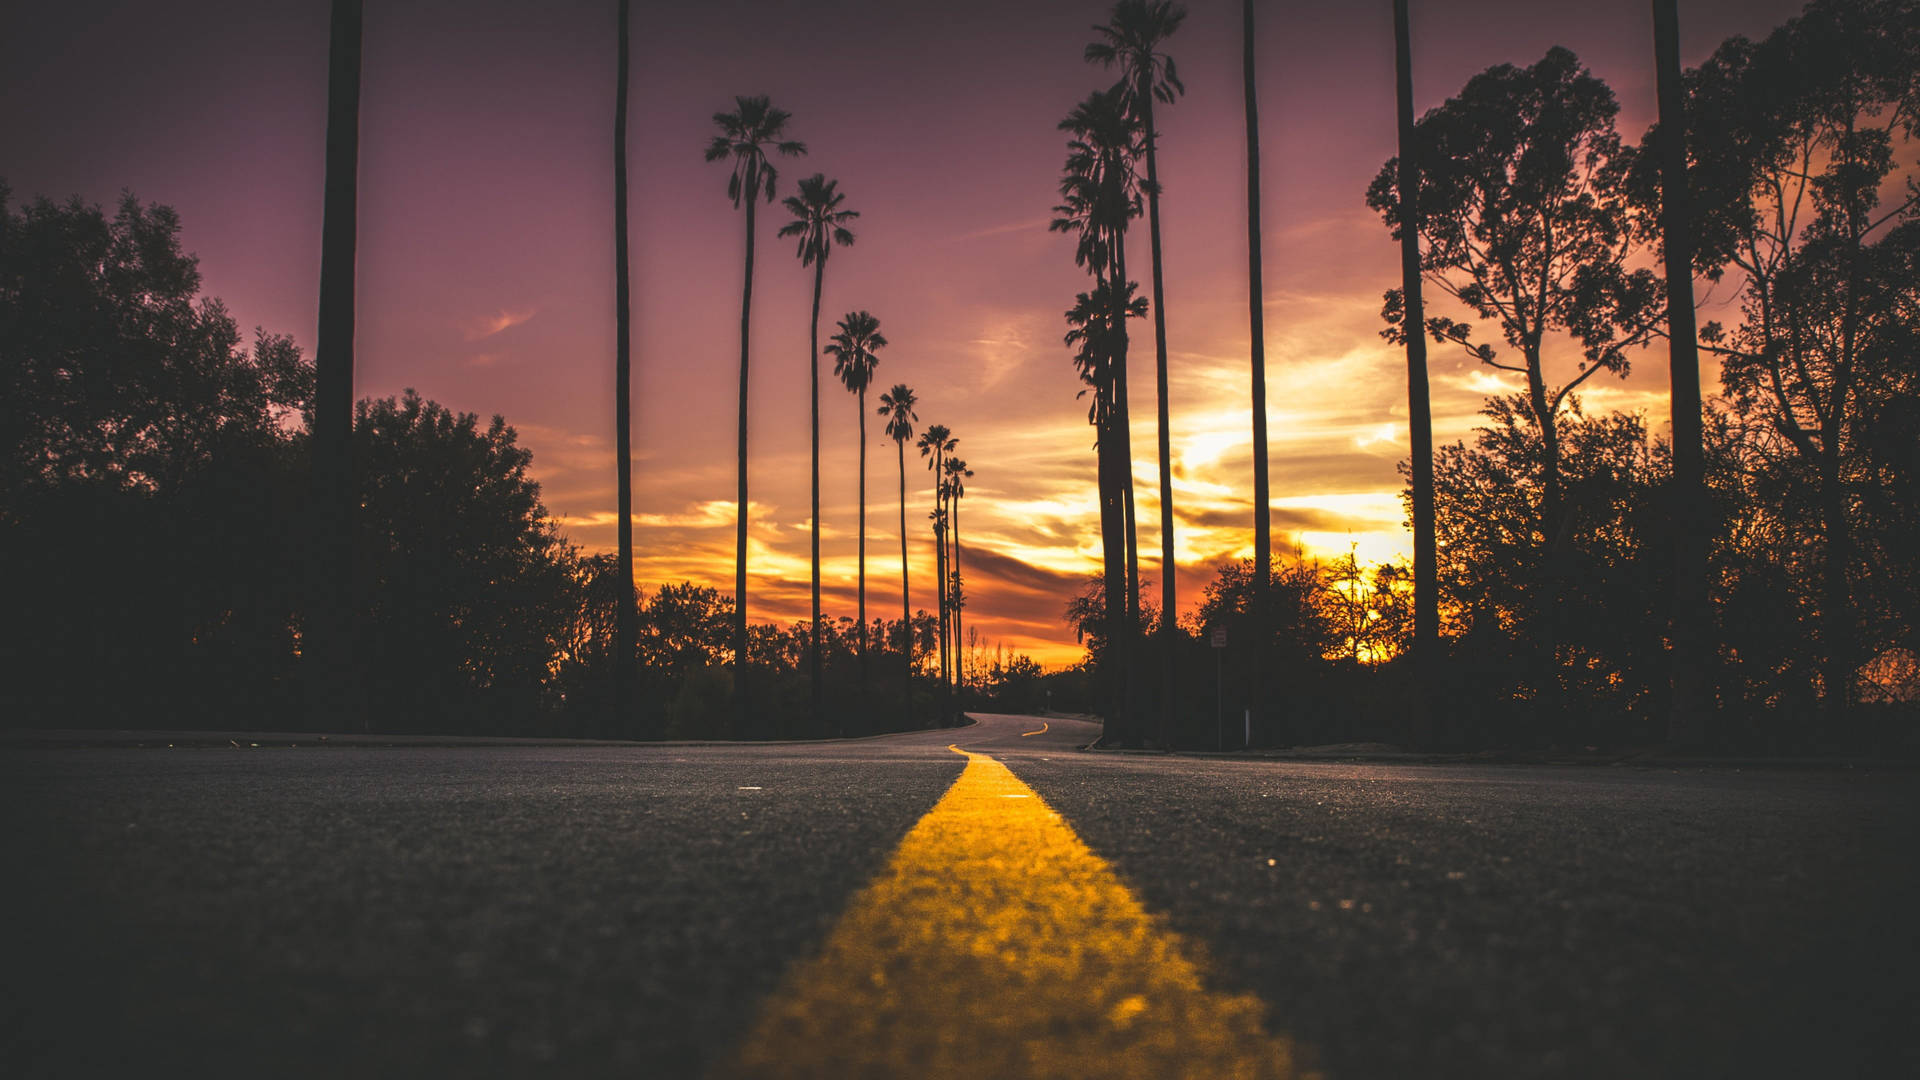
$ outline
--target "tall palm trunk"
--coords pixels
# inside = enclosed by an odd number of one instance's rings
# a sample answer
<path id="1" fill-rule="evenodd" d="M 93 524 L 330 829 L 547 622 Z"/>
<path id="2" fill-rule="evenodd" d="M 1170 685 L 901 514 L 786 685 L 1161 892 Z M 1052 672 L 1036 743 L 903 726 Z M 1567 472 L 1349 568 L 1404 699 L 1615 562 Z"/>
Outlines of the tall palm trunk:
<path id="1" fill-rule="evenodd" d="M 867 461 L 865 389 L 863 384 L 858 392 L 860 450 L 859 454 L 858 565 L 858 635 L 857 639 L 862 693 L 864 694 L 867 680 L 867 642 L 868 632 L 865 601 L 866 567 L 866 483 Z"/>
<path id="2" fill-rule="evenodd" d="M 1123 542 L 1124 596 L 1113 644 L 1119 679 L 1116 735 L 1123 745 L 1133 746 L 1139 743 L 1141 732 L 1137 719 L 1135 645 L 1141 623 L 1141 612 L 1128 376 L 1129 335 L 1126 329 L 1125 295 L 1127 282 L 1124 235 L 1116 235 L 1112 242 L 1114 280 L 1118 283 L 1116 321 L 1115 389 L 1113 482 L 1118 499 Z"/>
<path id="3" fill-rule="evenodd" d="M 953 613 L 953 630 L 956 664 L 956 684 L 963 693 L 966 685 L 966 659 L 964 634 L 962 628 L 965 597 L 961 567 L 961 547 L 958 508 L 961 496 L 957 492 L 949 496 L 953 567 L 951 588 Z"/>
<path id="4" fill-rule="evenodd" d="M 811 417 L 811 603 L 809 622 L 810 715 L 814 728 L 818 731 L 822 719 L 821 696 L 820 620 L 821 612 L 820 503 L 820 471 L 819 350 L 817 342 L 818 325 L 825 259 L 824 253 L 816 261 L 809 338 Z"/>
<path id="5" fill-rule="evenodd" d="M 636 593 L 633 564 L 631 457 L 631 352 L 630 285 L 626 156 L 629 68 L 629 0 L 620 0 L 618 7 L 618 50 L 614 145 L 614 206 L 616 341 L 616 443 L 618 502 L 618 556 L 621 584 L 614 628 L 613 663 L 615 714 L 609 735 L 624 734 L 623 728 L 631 722 L 636 670 Z"/>
<path id="6" fill-rule="evenodd" d="M 938 618 L 940 684 L 942 695 L 941 715 L 944 721 L 946 715 L 945 698 L 949 685 L 948 619 L 947 572 L 944 509 L 944 493 L 936 478 L 936 504 L 935 526 Z M 935 477 L 940 474 L 940 455 L 936 453 Z"/>
<path id="7" fill-rule="evenodd" d="M 1680 76 L 1676 0 L 1653 0 L 1659 122 L 1663 244 L 1666 274 L 1671 378 L 1672 474 L 1670 503 L 1674 531 L 1672 612 L 1671 697 L 1667 737 L 1676 744 L 1693 745 L 1704 741 L 1706 722 L 1714 707 L 1710 613 L 1708 609 L 1706 528 L 1700 510 L 1705 506 L 1700 381 L 1692 283 L 1692 256 L 1686 168 L 1684 89 Z"/>
<path id="8" fill-rule="evenodd" d="M 1255 75 L 1253 0 L 1243 0 L 1243 69 L 1248 171 L 1247 187 L 1249 263 L 1249 300 L 1254 494 L 1255 559 L 1251 603 L 1253 640 L 1247 644 L 1252 678 L 1250 701 L 1255 720 L 1264 721 L 1265 673 L 1270 636 L 1267 631 L 1271 558 L 1271 526 L 1264 342 L 1264 305 L 1259 132 Z M 1405 0 L 1396 0 L 1403 9 Z"/>
<path id="9" fill-rule="evenodd" d="M 1124 649 L 1127 616 L 1126 591 L 1126 556 L 1124 506 L 1115 477 L 1118 473 L 1115 410 L 1110 406 L 1098 430 L 1097 465 L 1103 544 L 1103 597 L 1108 645 L 1102 680 L 1108 703 L 1102 711 L 1107 723 L 1106 734 L 1123 743 L 1127 736 L 1125 710 Z"/>
<path id="10" fill-rule="evenodd" d="M 1400 214 L 1402 225 L 1401 252 L 1408 375 L 1410 454 L 1413 493 L 1414 567 L 1414 636 L 1412 654 L 1415 682 L 1414 694 L 1416 741 L 1425 743 L 1436 737 L 1429 708 L 1435 698 L 1431 684 L 1439 662 L 1436 518 L 1431 419 L 1419 245 L 1418 168 L 1412 95 L 1410 32 L 1407 0 L 1395 0 L 1396 92 L 1398 121 Z"/>
<path id="11" fill-rule="evenodd" d="M 755 207 L 758 193 L 754 175 L 746 186 L 745 222 L 746 226 L 742 314 L 740 325 L 740 358 L 737 451 L 738 455 L 736 548 L 736 576 L 734 643 L 735 651 L 735 699 L 740 731 L 744 732 L 750 720 L 748 689 L 748 653 L 746 569 L 748 494 L 748 390 L 751 300 L 753 284 Z"/>
<path id="12" fill-rule="evenodd" d="M 1168 368 L 1165 322 L 1156 145 L 1150 67 L 1143 67 L 1140 88 L 1145 139 L 1153 317 L 1155 337 L 1162 565 L 1162 606 L 1160 632 L 1162 655 L 1162 704 L 1159 735 L 1164 745 L 1170 738 L 1174 722 L 1176 692 L 1175 631 L 1177 610 L 1173 494 L 1171 485 Z"/>
<path id="13" fill-rule="evenodd" d="M 911 610 L 908 563 L 907 522 L 905 504 L 904 439 L 896 439 L 899 462 L 899 490 L 903 617 L 902 624 L 904 631 L 903 649 L 905 665 L 905 719 L 911 727 L 912 715 L 913 633 L 913 624 Z"/>
<path id="14" fill-rule="evenodd" d="M 315 730 L 337 730 L 361 706 L 355 650 L 353 548 L 356 504 L 352 463 L 352 440 L 358 119 L 361 61 L 362 4 L 357 0 L 334 0 L 331 12 L 321 278 L 319 304 L 312 453 L 313 528 L 317 555 L 313 562 L 311 609 L 302 648 L 310 660 L 307 689 Z M 362 712 L 360 726 L 370 725 Z"/>

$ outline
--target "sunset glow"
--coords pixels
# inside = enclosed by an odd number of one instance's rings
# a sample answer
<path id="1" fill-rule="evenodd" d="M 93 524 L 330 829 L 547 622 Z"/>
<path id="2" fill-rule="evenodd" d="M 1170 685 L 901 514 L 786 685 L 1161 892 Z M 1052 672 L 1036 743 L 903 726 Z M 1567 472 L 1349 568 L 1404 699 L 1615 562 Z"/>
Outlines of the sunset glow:
<path id="1" fill-rule="evenodd" d="M 814 170 L 840 180 L 859 239 L 826 269 L 823 323 L 856 308 L 874 312 L 890 341 L 874 379 L 916 389 L 921 423 L 949 425 L 975 475 L 959 508 L 968 628 L 1055 667 L 1082 656 L 1061 606 L 1100 565 L 1092 438 L 1060 315 L 1086 285 L 1067 239 L 1046 230 L 1065 142 L 1054 121 L 1109 76 L 1078 61 L 1099 4 L 925 5 L 862 3 L 786 6 L 742 1 L 653 7 L 636 25 L 632 184 L 635 273 L 635 546 L 642 590 L 687 580 L 731 591 L 734 559 L 733 446 L 742 217 L 724 199 L 725 169 L 700 161 L 712 114 L 739 93 L 770 93 L 811 153 L 781 163 L 780 196 Z M 368 10 L 362 114 L 356 397 L 386 397 L 409 387 L 454 409 L 504 415 L 531 451 L 546 503 L 572 541 L 595 553 L 615 547 L 608 134 L 614 53 L 602 4 L 437 6 L 419 2 Z M 290 334 L 311 355 L 316 315 L 326 48 L 324 4 L 290 12 L 207 2 L 187 9 L 74 5 L 19 14 L 0 52 L 0 97 L 25 105 L 0 114 L 1 169 L 16 195 L 111 201 L 122 188 L 178 209 L 210 295 L 223 298 L 242 324 Z M 1270 431 L 1277 552 L 1383 561 L 1408 553 L 1395 464 L 1407 455 L 1405 355 L 1378 335 L 1381 291 L 1398 284 L 1398 249 L 1361 197 L 1394 146 L 1389 5 L 1274 6 L 1261 27 Z M 1183 607 L 1196 603 L 1216 564 L 1252 554 L 1243 140 L 1236 4 L 1198 0 L 1173 47 L 1188 93 L 1160 115 L 1178 587 Z M 809 603 L 806 336 L 811 277 L 772 232 L 787 219 L 777 204 L 762 207 L 753 316 L 749 615 L 755 620 L 800 621 Z M 1424 111 L 1491 63 L 1529 63 L 1564 42 L 1619 95 L 1621 135 L 1637 140 L 1654 112 L 1646 4 L 1613 0 L 1576 9 L 1487 0 L 1422 10 L 1414 93 Z M 829 375 L 822 389 L 822 589 L 828 616 L 852 616 L 858 579 L 856 403 Z M 866 417 L 868 616 L 898 612 L 900 466 L 876 416 Z M 1149 328 L 1134 335 L 1133 440 L 1142 578 L 1162 578 Z M 1518 384 L 1438 346 L 1432 363 L 1435 439 L 1467 438 L 1485 397 Z M 1693 65 L 1731 33 L 1761 34 L 1800 7 L 1799 0 L 1690 3 L 1681 61 Z M 1655 431 L 1666 424 L 1665 346 L 1637 358 L 1627 380 L 1595 379 L 1582 390 L 1589 410 L 1643 410 Z M 915 608 L 932 608 L 931 475 L 910 445 L 904 470 Z M 1708 298 L 1703 320 L 1727 308 L 1731 290 Z M 145 51 L 165 21 L 170 55 Z"/>

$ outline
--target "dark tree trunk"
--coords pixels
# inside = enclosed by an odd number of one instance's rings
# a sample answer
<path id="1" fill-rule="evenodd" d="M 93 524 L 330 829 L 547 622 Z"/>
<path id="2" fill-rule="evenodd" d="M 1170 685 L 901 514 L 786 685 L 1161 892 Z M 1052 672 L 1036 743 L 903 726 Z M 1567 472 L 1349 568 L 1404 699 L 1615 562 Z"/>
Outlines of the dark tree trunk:
<path id="1" fill-rule="evenodd" d="M 943 455 L 936 450 L 934 471 L 935 477 L 936 510 L 935 523 L 937 590 L 937 626 L 939 638 L 940 689 L 941 693 L 940 715 L 943 722 L 947 719 L 947 702 L 950 686 L 949 620 L 947 586 L 947 565 L 944 508 L 945 498 L 941 482 Z"/>
<path id="2" fill-rule="evenodd" d="M 1108 701 L 1103 711 L 1106 735 L 1122 745 L 1127 739 L 1126 708 L 1125 650 L 1127 611 L 1124 503 L 1117 480 L 1119 470 L 1116 410 L 1110 405 L 1098 431 L 1097 464 L 1103 547 L 1103 599 L 1107 648 L 1102 675 L 1102 690 Z"/>
<path id="3" fill-rule="evenodd" d="M 1570 542 L 1571 524 L 1563 505 L 1556 411 L 1545 391 L 1537 347 L 1527 355 L 1530 403 L 1542 433 L 1542 498 L 1541 502 L 1542 558 L 1531 647 L 1536 671 L 1536 714 L 1547 724 L 1556 738 L 1567 737 L 1558 673 L 1557 647 L 1560 636 L 1561 601 L 1565 546 Z"/>
<path id="4" fill-rule="evenodd" d="M 613 640 L 614 716 L 608 735 L 624 735 L 632 721 L 636 675 L 636 591 L 633 566 L 631 455 L 631 324 L 626 152 L 629 72 L 629 0 L 620 0 L 618 11 L 618 49 L 614 144 L 614 205 L 616 340 L 616 443 L 618 502 L 618 555 L 621 583 Z"/>
<path id="5" fill-rule="evenodd" d="M 816 260 L 809 340 L 811 463 L 811 599 L 809 623 L 809 661 L 810 717 L 814 731 L 820 731 L 822 722 L 820 634 L 821 596 L 820 522 L 820 469 L 819 354 L 817 336 L 825 257 Z"/>
<path id="6" fill-rule="evenodd" d="M 1251 395 L 1253 451 L 1255 555 L 1251 602 L 1252 640 L 1243 647 L 1251 658 L 1250 722 L 1264 728 L 1266 700 L 1265 676 L 1270 640 L 1268 612 L 1271 565 L 1271 525 L 1264 341 L 1264 304 L 1259 131 L 1255 74 L 1254 18 L 1252 0 L 1243 0 L 1243 68 L 1248 172 L 1247 189 Z"/>
<path id="7" fill-rule="evenodd" d="M 361 63 L 362 4 L 357 0 L 334 0 L 331 13 L 321 278 L 315 363 L 316 373 L 312 449 L 313 558 L 310 611 L 302 642 L 310 718 L 314 731 L 340 730 L 359 711 L 356 727 L 370 727 L 361 699 L 355 643 L 353 544 L 356 514 L 352 451 L 358 119 Z"/>
<path id="8" fill-rule="evenodd" d="M 955 656 L 955 682 L 958 689 L 964 693 L 966 669 L 966 650 L 963 629 L 963 613 L 966 598 L 961 567 L 961 545 L 958 518 L 958 507 L 961 496 L 956 493 L 950 496 L 950 523 L 952 539 L 952 580 L 951 587 L 953 614 L 953 629 Z"/>
<path id="9" fill-rule="evenodd" d="M 1119 284 L 1115 294 L 1120 307 L 1115 314 L 1117 352 L 1113 359 L 1115 396 L 1112 415 L 1113 469 L 1112 481 L 1119 502 L 1120 520 L 1123 531 L 1124 602 L 1121 606 L 1119 629 L 1109 645 L 1119 673 L 1120 689 L 1116 716 L 1108 721 L 1115 737 L 1122 745 L 1139 746 L 1142 732 L 1137 713 L 1135 643 L 1141 619 L 1136 518 L 1134 500 L 1128 372 L 1129 338 L 1125 305 L 1127 277 L 1123 234 L 1113 237 L 1113 280 Z"/>
<path id="10" fill-rule="evenodd" d="M 1828 740 L 1845 740 L 1853 735 L 1850 729 L 1854 671 L 1852 609 L 1846 575 L 1851 556 L 1851 539 L 1846 513 L 1846 501 L 1840 475 L 1839 423 L 1825 423 L 1820 464 L 1820 503 L 1826 542 L 1823 563 L 1821 623 L 1825 656 L 1822 667 Z M 1836 418 L 1842 408 L 1837 398 L 1830 406 Z"/>
<path id="11" fill-rule="evenodd" d="M 748 521 L 748 408 L 750 317 L 753 282 L 755 204 L 757 200 L 757 184 L 749 182 L 746 186 L 746 238 L 742 312 L 740 326 L 740 361 L 737 442 L 738 450 L 736 535 L 736 605 L 734 631 L 735 661 L 735 682 L 734 692 L 739 732 L 745 733 L 751 720 L 748 687 L 749 668 L 747 619 L 746 560 Z"/>
<path id="12" fill-rule="evenodd" d="M 1688 200 L 1685 101 L 1679 66 L 1676 0 L 1652 0 L 1659 115 L 1663 239 L 1667 294 L 1671 378 L 1672 468 L 1670 510 L 1674 540 L 1671 629 L 1671 696 L 1667 736 L 1672 743 L 1688 746 L 1702 744 L 1715 704 L 1713 669 L 1714 654 L 1707 586 L 1707 530 L 1703 512 L 1706 502 L 1703 480 L 1700 379 L 1692 282 L 1690 216 Z"/>
<path id="13" fill-rule="evenodd" d="M 904 717 L 908 726 L 912 727 L 913 626 L 910 599 L 907 520 L 905 506 L 904 438 L 896 441 L 899 462 L 900 485 L 899 490 L 903 620 L 904 633 L 903 648 L 905 667 L 905 707 Z"/>
<path id="14" fill-rule="evenodd" d="M 1439 661 L 1437 557 L 1433 448 L 1419 245 L 1419 179 L 1412 94 L 1410 32 L 1407 0 L 1395 0 L 1396 75 L 1402 268 L 1407 357 L 1415 585 L 1413 646 L 1415 733 L 1417 742 L 1430 742 L 1442 734 L 1433 729 L 1430 703 L 1435 700 L 1433 681 Z"/>
<path id="15" fill-rule="evenodd" d="M 865 602 L 866 566 L 866 546 L 865 542 L 866 506 L 867 444 L 865 438 L 867 415 L 865 407 L 865 389 L 863 385 L 858 392 L 860 450 L 859 456 L 858 565 L 858 643 L 861 687 L 864 695 L 867 681 L 867 645 L 868 631 Z"/>
<path id="16" fill-rule="evenodd" d="M 1175 559 L 1173 493 L 1171 484 L 1168 367 L 1165 325 L 1156 145 L 1151 85 L 1143 78 L 1141 103 L 1145 137 L 1153 320 L 1155 335 L 1162 565 L 1160 639 L 1162 658 L 1162 687 L 1159 734 L 1163 746 L 1173 731 L 1177 684 L 1175 641 L 1177 604 L 1176 595 L 1177 564 Z"/>

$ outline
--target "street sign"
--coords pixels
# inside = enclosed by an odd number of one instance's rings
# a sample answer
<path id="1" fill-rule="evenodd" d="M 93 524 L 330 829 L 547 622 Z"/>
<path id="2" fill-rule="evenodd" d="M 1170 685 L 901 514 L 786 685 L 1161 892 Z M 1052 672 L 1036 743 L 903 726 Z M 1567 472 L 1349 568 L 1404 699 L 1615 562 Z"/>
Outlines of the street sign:
<path id="1" fill-rule="evenodd" d="M 1217 626 L 1211 630 L 1211 646 L 1216 649 L 1223 649 L 1227 647 L 1228 637 L 1228 630 L 1223 626 Z"/>

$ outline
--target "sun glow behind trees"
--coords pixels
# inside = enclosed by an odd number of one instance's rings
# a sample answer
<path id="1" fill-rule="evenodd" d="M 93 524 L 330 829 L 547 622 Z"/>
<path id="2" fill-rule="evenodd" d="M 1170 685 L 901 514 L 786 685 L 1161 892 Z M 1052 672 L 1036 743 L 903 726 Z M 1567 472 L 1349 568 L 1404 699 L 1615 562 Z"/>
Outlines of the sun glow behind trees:
<path id="1" fill-rule="evenodd" d="M 967 440 L 976 471 L 965 503 L 969 626 L 1056 665 L 1080 656 L 1058 604 L 1099 557 L 1087 424 L 1059 346 L 1057 292 L 1080 280 L 1044 231 L 1045 197 L 1060 162 L 1054 119 L 1100 78 L 1077 54 L 1107 3 L 958 11 L 949 36 L 907 59 L 886 47 L 917 21 L 916 5 L 874 5 L 833 31 L 870 63 L 849 77 L 822 81 L 802 62 L 805 13 L 768 10 L 747 42 L 697 5 L 650 14 L 648 61 L 634 68 L 635 238 L 636 354 L 659 362 L 636 373 L 636 515 L 643 591 L 688 579 L 730 590 L 733 559 L 732 324 L 739 314 L 739 222 L 720 200 L 718 168 L 685 159 L 715 105 L 737 91 L 772 92 L 868 211 L 860 256 L 836 263 L 830 289 L 884 314 L 891 336 L 914 347 L 889 377 L 911 382 Z M 509 415 L 570 538 L 594 550 L 613 551 L 612 415 L 605 406 L 609 339 L 604 199 L 606 120 L 614 61 L 602 13 L 525 35 L 533 15 L 479 5 L 460 25 L 417 26 L 407 11 L 384 12 L 370 36 L 432 43 L 412 57 L 369 48 L 368 93 L 409 108 L 369 108 L 365 125 L 358 391 L 383 398 L 412 385 L 458 409 Z M 1268 170 L 1266 303 L 1276 549 L 1339 558 L 1356 539 L 1364 562 L 1410 549 L 1395 503 L 1406 446 L 1403 357 L 1376 337 L 1379 289 L 1396 277 L 1395 248 L 1356 193 L 1393 149 L 1390 27 L 1385 3 L 1326 13 L 1262 14 L 1258 44 Z M 1238 10 L 1197 6 L 1176 40 L 1188 93 L 1162 124 L 1178 596 L 1194 601 L 1214 562 L 1250 551 L 1248 486 L 1251 450 L 1245 431 L 1244 189 Z M 140 108 L 105 108 L 90 137 L 115 148 L 110 171 L 48 166 L 45 136 L 10 138 L 14 190 L 110 200 L 122 186 L 180 208 L 209 285 L 240 317 L 311 340 L 310 226 L 319 209 L 313 160 L 281 152 L 290 116 L 319 121 L 318 105 L 283 102 L 266 54 L 235 47 L 209 22 L 180 55 L 213 48 L 232 76 L 195 107 L 248 152 L 188 175 L 133 130 Z M 811 278 L 774 247 L 756 282 L 750 590 L 756 617 L 788 622 L 806 615 L 809 571 L 804 378 L 786 360 L 810 299 Z M 1643 10 L 1632 4 L 1590 14 L 1542 9 L 1491 26 L 1431 18 L 1419 27 L 1419 110 L 1433 106 L 1489 63 L 1536 60 L 1547 43 L 1566 41 L 1622 97 L 1621 131 L 1636 138 L 1654 111 Z M 855 457 L 829 421 L 822 485 L 823 602 L 831 616 L 857 605 Z M 1500 376 L 1434 351 L 1435 439 L 1465 438 Z M 1682 63 L 1697 64 L 1729 32 L 1761 35 L 1802 4 L 1753 2 L 1688 18 Z M 1132 434 L 1144 573 L 1159 581 L 1156 433 L 1146 394 Z M 1587 395 L 1587 408 L 1665 414 L 1665 362 L 1647 356 L 1629 379 Z M 872 135 L 961 100 L 941 154 L 916 156 Z M 919 605 L 931 611 L 932 547 L 916 518 L 908 536 Z M 869 543 L 891 553 L 899 543 L 891 509 L 871 490 Z M 989 88 L 968 77 L 983 54 L 1002 58 L 1005 79 Z M 869 589 L 891 596 L 898 568 L 869 559 Z M 1300 108 L 1338 85 L 1340 107 Z M 1702 317 L 1731 321 L 1724 291 Z M 135 71 L 125 93 L 161 95 Z M 490 318 L 506 324 L 482 340 L 468 340 Z"/>

